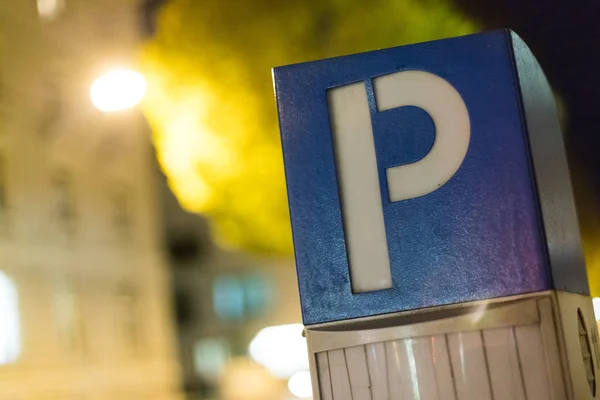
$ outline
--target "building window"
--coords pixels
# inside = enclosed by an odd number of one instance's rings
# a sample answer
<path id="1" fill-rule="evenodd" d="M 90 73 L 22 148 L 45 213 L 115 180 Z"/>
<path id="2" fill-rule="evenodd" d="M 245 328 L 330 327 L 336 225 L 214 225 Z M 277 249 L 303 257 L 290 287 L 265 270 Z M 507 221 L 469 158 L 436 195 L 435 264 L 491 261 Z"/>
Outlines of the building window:
<path id="1" fill-rule="evenodd" d="M 6 163 L 4 158 L 0 156 L 0 215 L 5 214 L 8 208 L 7 195 Z"/>
<path id="2" fill-rule="evenodd" d="M 198 376 L 210 382 L 216 383 L 224 368 L 230 359 L 231 353 L 229 345 L 226 340 L 219 338 L 208 338 L 206 339 L 202 339 L 196 342 L 193 349 L 193 358 L 194 368 Z"/>
<path id="3" fill-rule="evenodd" d="M 119 290 L 117 294 L 117 313 L 120 317 L 118 321 L 118 328 L 122 333 L 123 342 L 125 348 L 134 354 L 139 354 L 143 346 L 142 339 L 142 332 L 139 297 L 137 292 L 132 286 L 124 285 Z"/>
<path id="4" fill-rule="evenodd" d="M 54 189 L 54 211 L 57 224 L 69 233 L 74 233 L 76 226 L 76 210 L 73 189 L 70 177 L 69 175 L 63 172 L 56 176 L 53 183 Z"/>
<path id="5" fill-rule="evenodd" d="M 267 308 L 272 297 L 272 289 L 270 281 L 264 276 L 258 273 L 251 273 L 253 274 L 248 274 L 243 277 L 244 283 L 244 294 L 246 306 L 246 313 L 251 317 L 258 317 L 262 315 Z"/>
<path id="6" fill-rule="evenodd" d="M 174 301 L 176 321 L 178 326 L 184 328 L 186 327 L 195 320 L 202 321 L 201 309 L 195 309 L 193 300 L 181 289 L 177 289 L 174 294 Z"/>
<path id="7" fill-rule="evenodd" d="M 119 242 L 127 242 L 131 241 L 133 232 L 133 224 L 131 211 L 132 211 L 126 191 L 124 188 L 120 188 L 114 191 L 112 202 L 113 214 L 113 223 L 116 237 Z"/>
<path id="8" fill-rule="evenodd" d="M 66 282 L 61 282 L 57 288 L 55 299 L 56 320 L 58 325 L 59 335 L 59 340 L 62 347 L 73 353 L 82 353 L 84 350 L 84 331 L 83 320 L 79 300 L 72 286 Z"/>
<path id="9" fill-rule="evenodd" d="M 271 283 L 262 274 L 256 273 L 232 275 L 222 275 L 216 278 L 213 283 L 213 308 L 216 315 L 220 318 L 226 321 L 235 321 L 247 318 L 253 318 L 258 317 L 264 313 L 268 305 L 271 301 L 272 293 Z"/>
<path id="10" fill-rule="evenodd" d="M 0 155 L 0 234 L 6 234 L 8 230 L 8 214 L 9 210 L 8 197 L 8 183 L 7 176 L 6 159 Z"/>
<path id="11" fill-rule="evenodd" d="M 0 71 L 0 130 L 0 134 L 4 134 L 6 131 L 5 127 L 6 127 L 8 116 L 10 115 L 10 111 L 8 109 L 9 104 L 7 100 L 7 88 L 6 81 L 3 75 L 3 71 Z"/>
<path id="12" fill-rule="evenodd" d="M 223 275 L 216 278 L 213 284 L 213 308 L 216 315 L 220 318 L 226 321 L 234 321 L 241 320 L 244 316 L 244 292 L 242 282 L 238 277 L 230 275 Z"/>
<path id="13" fill-rule="evenodd" d="M 65 0 L 37 0 L 37 8 L 39 16 L 44 19 L 51 20 L 55 19 L 65 8 Z"/>
<path id="14" fill-rule="evenodd" d="M 0 361 L 0 365 L 15 363 L 19 357 L 21 350 L 21 339 L 18 294 L 16 286 L 13 282 L 7 275 L 0 271 Z"/>
<path id="15" fill-rule="evenodd" d="M 168 244 L 168 249 L 171 259 L 176 266 L 191 265 L 195 265 L 200 254 L 200 239 L 194 234 L 188 233 L 190 234 L 181 234 L 169 239 Z"/>
<path id="16" fill-rule="evenodd" d="M 63 95 L 60 83 L 62 78 L 57 72 L 55 75 L 45 83 L 45 86 L 42 108 L 39 121 L 39 135 L 44 139 L 51 138 L 57 131 L 57 125 L 63 114 Z"/>

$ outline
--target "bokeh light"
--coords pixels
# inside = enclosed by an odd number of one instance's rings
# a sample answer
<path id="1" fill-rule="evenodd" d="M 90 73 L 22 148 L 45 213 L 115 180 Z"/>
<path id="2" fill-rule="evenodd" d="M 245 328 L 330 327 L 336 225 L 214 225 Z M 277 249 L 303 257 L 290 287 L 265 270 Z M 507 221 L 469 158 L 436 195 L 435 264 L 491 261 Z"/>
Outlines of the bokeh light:
<path id="1" fill-rule="evenodd" d="M 95 80 L 91 86 L 90 91 L 90 96 L 93 104 L 100 110 L 106 112 L 111 112 L 123 110 L 130 108 L 136 105 L 144 98 L 146 91 L 146 81 L 143 75 L 136 71 L 124 69 L 117 69 L 108 72 Z"/>
<path id="2" fill-rule="evenodd" d="M 267 368 L 272 375 L 279 378 L 289 378 L 298 372 L 308 370 L 308 353 L 306 339 L 302 336 L 303 324 L 290 324 L 288 325 L 273 326 L 262 329 L 251 342 L 249 348 L 250 354 L 255 361 Z"/>
<path id="3" fill-rule="evenodd" d="M 295 374 L 289 379 L 288 383 L 288 387 L 291 393 L 295 396 L 302 399 L 312 398 L 312 387 L 310 375 L 310 371 L 302 371 Z"/>
<path id="4" fill-rule="evenodd" d="M 0 272 L 0 365 L 5 364 L 13 363 L 18 359 L 21 349 L 21 343 L 19 315 L 18 294 L 14 283 L 4 273 Z"/>

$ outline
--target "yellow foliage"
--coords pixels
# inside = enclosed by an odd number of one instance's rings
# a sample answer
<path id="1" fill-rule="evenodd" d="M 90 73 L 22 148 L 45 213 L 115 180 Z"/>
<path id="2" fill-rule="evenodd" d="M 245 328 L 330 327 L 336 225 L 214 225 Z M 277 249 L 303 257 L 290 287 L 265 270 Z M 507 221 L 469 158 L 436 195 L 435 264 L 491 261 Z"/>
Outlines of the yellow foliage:
<path id="1" fill-rule="evenodd" d="M 160 12 L 157 35 L 143 48 L 142 67 L 149 84 L 144 108 L 153 130 L 159 160 L 184 208 L 210 216 L 220 242 L 250 251 L 277 254 L 290 254 L 292 250 L 284 177 L 270 69 L 275 66 L 470 33 L 474 26 L 458 14 L 444 0 L 341 0 L 304 1 L 294 0 L 206 0 L 171 0 Z"/>

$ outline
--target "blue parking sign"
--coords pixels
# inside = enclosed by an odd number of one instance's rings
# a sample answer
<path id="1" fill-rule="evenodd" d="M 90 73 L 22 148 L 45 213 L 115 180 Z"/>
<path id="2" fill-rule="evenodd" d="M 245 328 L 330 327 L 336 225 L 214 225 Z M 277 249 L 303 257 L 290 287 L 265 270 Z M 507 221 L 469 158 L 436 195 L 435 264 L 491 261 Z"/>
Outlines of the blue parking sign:
<path id="1" fill-rule="evenodd" d="M 589 294 L 567 163 L 553 95 L 535 58 L 517 35 L 507 30 L 479 34 L 275 68 L 274 76 L 304 324 L 311 324 L 555 289 Z"/>

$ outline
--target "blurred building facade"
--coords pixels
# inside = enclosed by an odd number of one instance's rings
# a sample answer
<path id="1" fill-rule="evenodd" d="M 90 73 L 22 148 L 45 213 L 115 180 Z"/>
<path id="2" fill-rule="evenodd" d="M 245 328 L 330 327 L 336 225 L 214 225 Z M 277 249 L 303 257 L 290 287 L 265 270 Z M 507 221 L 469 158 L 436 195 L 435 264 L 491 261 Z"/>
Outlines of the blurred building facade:
<path id="1" fill-rule="evenodd" d="M 271 376 L 254 364 L 249 352 L 249 345 L 258 332 L 266 327 L 301 323 L 300 307 L 295 268 L 292 259 L 273 259 L 249 256 L 220 248 L 212 242 L 209 225 L 205 218 L 183 211 L 163 180 L 163 194 L 165 239 L 173 270 L 173 288 L 175 299 L 178 330 L 179 353 L 185 389 L 190 399 L 256 399 L 267 400 L 293 399 L 286 386 L 286 380 Z M 254 381 L 239 393 L 235 392 L 236 387 L 241 390 L 239 379 L 248 379 Z M 291 335 L 297 335 L 297 343 L 302 341 L 301 329 Z M 256 388 L 256 393 L 251 392 L 250 387 Z"/>
<path id="2" fill-rule="evenodd" d="M 159 229 L 156 177 L 147 126 L 137 110 L 105 115 L 92 107 L 88 92 L 91 82 L 108 67 L 130 64 L 140 38 L 139 1 L 131 0 L 7 0 L 0 5 L 0 258 L 0 399 L 23 400 L 118 400 L 169 400 L 178 398 L 180 383 L 169 291 L 169 280 Z"/>

